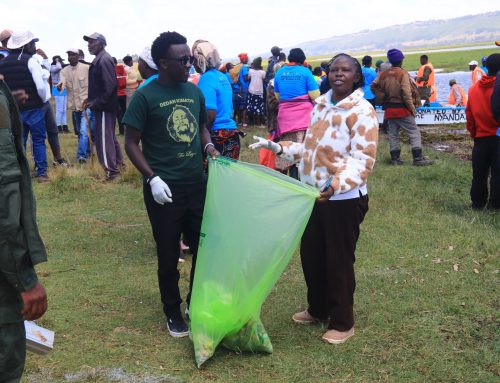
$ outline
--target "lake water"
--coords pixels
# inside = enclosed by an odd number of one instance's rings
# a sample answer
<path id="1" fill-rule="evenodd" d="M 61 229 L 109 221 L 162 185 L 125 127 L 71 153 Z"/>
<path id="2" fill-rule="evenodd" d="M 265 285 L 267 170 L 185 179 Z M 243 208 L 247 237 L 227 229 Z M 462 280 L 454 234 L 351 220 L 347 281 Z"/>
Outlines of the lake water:
<path id="1" fill-rule="evenodd" d="M 450 79 L 455 79 L 459 85 L 461 85 L 467 95 L 468 90 L 471 85 L 471 72 L 467 72 L 459 71 L 460 72 L 444 73 L 435 73 L 435 81 L 438 93 L 437 98 L 437 102 L 447 102 L 449 95 L 450 91 L 449 82 Z M 410 72 L 413 78 L 415 76 L 415 72 Z"/>

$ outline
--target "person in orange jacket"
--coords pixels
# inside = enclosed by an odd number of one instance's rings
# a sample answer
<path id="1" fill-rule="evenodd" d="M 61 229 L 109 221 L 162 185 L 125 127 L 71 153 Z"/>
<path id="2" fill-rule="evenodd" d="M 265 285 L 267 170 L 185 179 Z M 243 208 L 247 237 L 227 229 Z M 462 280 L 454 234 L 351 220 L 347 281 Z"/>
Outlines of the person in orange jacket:
<path id="1" fill-rule="evenodd" d="M 471 84 L 473 85 L 482 77 L 486 75 L 486 73 L 478 66 L 478 62 L 475 60 L 473 60 L 469 62 L 469 70 L 472 71 L 471 76 Z"/>
<path id="2" fill-rule="evenodd" d="M 474 145 L 472 153 L 472 165 L 473 175 L 470 193 L 472 203 L 471 208 L 478 210 L 486 207 L 493 210 L 500 210 L 500 130 L 499 125 L 493 114 L 490 102 L 496 77 L 487 75 L 482 77 L 469 90 L 469 97 L 466 109 L 466 127 L 474 141 Z M 500 54 L 496 53 L 489 56 L 486 62 L 488 73 L 495 74 L 500 70 Z M 491 181 L 488 195 L 488 177 Z"/>
<path id="3" fill-rule="evenodd" d="M 421 66 L 418 71 L 415 79 L 417 86 L 421 99 L 425 101 L 424 105 L 428 106 L 430 102 L 435 102 L 437 99 L 437 90 L 435 86 L 435 73 L 433 65 L 429 60 L 427 55 L 421 55 L 420 60 Z"/>
<path id="4" fill-rule="evenodd" d="M 463 88 L 458 84 L 457 83 L 455 79 L 450 79 L 449 84 L 450 88 L 450 92 L 448 101 L 448 105 L 451 105 L 459 107 L 465 107 L 467 104 L 467 96 Z"/>

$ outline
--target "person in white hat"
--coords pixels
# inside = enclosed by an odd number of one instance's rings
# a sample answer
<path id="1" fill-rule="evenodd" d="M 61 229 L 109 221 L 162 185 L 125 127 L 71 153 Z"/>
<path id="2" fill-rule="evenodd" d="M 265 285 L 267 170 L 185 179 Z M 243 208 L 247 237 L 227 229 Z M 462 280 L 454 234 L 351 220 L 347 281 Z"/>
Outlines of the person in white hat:
<path id="1" fill-rule="evenodd" d="M 139 56 L 138 65 L 138 69 L 142 78 L 144 79 L 143 83 L 139 87 L 139 89 L 145 86 L 158 77 L 158 68 L 154 62 L 151 55 L 151 47 L 145 47 Z"/>
<path id="2" fill-rule="evenodd" d="M 67 95 L 68 109 L 72 111 L 72 119 L 75 129 L 78 134 L 77 159 L 80 164 L 87 162 L 88 156 L 91 152 L 89 142 L 89 136 L 88 131 L 90 126 L 91 133 L 96 129 L 93 123 L 94 119 L 90 108 L 85 108 L 84 103 L 88 96 L 89 65 L 79 62 L 79 50 L 75 48 L 71 48 L 67 50 L 69 65 L 63 68 L 60 73 L 60 80 L 56 87 L 60 90 L 67 89 Z"/>
<path id="3" fill-rule="evenodd" d="M 46 139 L 46 128 L 45 124 L 43 106 L 50 98 L 50 89 L 46 86 L 46 82 L 43 78 L 42 68 L 40 64 L 33 56 L 37 51 L 36 46 L 37 39 L 31 31 L 14 31 L 7 42 L 7 47 L 10 51 L 10 55 L 0 61 L 0 73 L 4 75 L 5 81 L 12 91 L 24 89 L 28 95 L 28 99 L 20 108 L 24 129 L 24 141 L 26 145 L 28 133 L 31 133 L 33 143 L 32 148 L 36 171 L 35 177 L 40 181 L 44 181 L 48 179 L 47 172 L 47 163 L 45 139 Z"/>
<path id="4" fill-rule="evenodd" d="M 473 85 L 482 77 L 486 75 L 486 74 L 478 65 L 478 61 L 474 60 L 473 60 L 469 62 L 469 70 L 471 70 L 472 71 L 471 76 L 471 85 Z"/>

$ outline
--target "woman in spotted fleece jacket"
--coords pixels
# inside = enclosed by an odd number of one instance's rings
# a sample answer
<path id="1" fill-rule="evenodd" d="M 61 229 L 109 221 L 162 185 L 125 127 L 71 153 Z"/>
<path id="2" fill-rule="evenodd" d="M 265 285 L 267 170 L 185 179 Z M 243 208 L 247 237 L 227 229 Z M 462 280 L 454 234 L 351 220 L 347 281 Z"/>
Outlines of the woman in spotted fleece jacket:
<path id="1" fill-rule="evenodd" d="M 249 146 L 254 149 L 264 147 L 274 151 L 278 155 L 299 164 L 300 181 L 320 188 L 320 196 L 314 207 L 301 241 L 301 259 L 307 287 L 308 308 L 292 316 L 294 322 L 306 324 L 322 321 L 327 322 L 328 330 L 322 337 L 324 341 L 334 344 L 343 343 L 354 334 L 353 299 L 355 284 L 354 268 L 356 243 L 359 236 L 359 228 L 368 209 L 367 178 L 374 166 L 378 139 L 378 123 L 375 111 L 370 103 L 364 99 L 362 90 L 363 78 L 360 63 L 349 55 L 341 54 L 333 57 L 328 79 L 332 89 L 324 95 L 317 98 L 304 143 L 281 142 L 275 143 L 256 136 L 257 142 Z"/>

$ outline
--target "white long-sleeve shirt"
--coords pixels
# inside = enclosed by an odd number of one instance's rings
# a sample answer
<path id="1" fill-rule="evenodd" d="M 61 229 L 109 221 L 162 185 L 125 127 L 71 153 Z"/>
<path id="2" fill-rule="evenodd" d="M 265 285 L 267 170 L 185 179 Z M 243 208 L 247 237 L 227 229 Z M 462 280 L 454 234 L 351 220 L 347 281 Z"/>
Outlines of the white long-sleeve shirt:
<path id="1" fill-rule="evenodd" d="M 32 76 L 34 82 L 37 89 L 38 94 L 44 103 L 50 100 L 51 95 L 50 90 L 50 86 L 47 80 L 48 79 L 47 72 L 50 76 L 48 70 L 42 68 L 41 64 L 39 62 L 35 57 L 31 57 L 28 61 L 28 68 Z"/>

